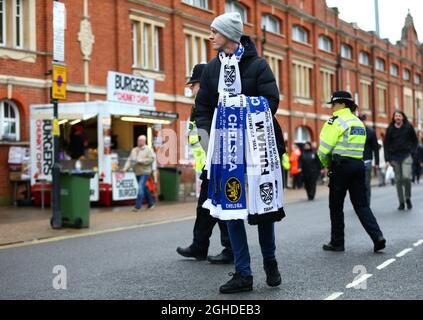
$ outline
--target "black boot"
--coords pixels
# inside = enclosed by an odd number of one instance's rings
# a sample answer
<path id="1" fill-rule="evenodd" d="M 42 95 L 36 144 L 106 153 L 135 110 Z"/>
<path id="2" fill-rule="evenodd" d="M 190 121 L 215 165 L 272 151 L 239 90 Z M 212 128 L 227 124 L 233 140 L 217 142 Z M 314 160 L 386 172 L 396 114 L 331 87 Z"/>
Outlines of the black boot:
<path id="1" fill-rule="evenodd" d="M 179 254 L 185 257 L 194 258 L 198 260 L 206 260 L 207 256 L 207 253 L 205 252 L 200 252 L 195 250 L 190 246 L 191 247 L 184 248 L 178 247 L 176 250 Z"/>
<path id="2" fill-rule="evenodd" d="M 277 261 L 276 260 L 273 260 L 269 261 L 264 261 L 264 268 L 266 275 L 266 283 L 271 287 L 275 287 L 280 285 L 281 283 L 281 277 L 280 273 L 278 269 Z"/>
<path id="3" fill-rule="evenodd" d="M 400 203 L 399 207 L 398 208 L 399 211 L 403 211 L 405 208 L 405 204 L 404 203 Z"/>
<path id="4" fill-rule="evenodd" d="M 208 256 L 207 259 L 211 264 L 233 264 L 234 260 L 233 253 L 226 250 L 223 250 L 221 253 L 215 256 Z"/>
<path id="5" fill-rule="evenodd" d="M 413 209 L 411 208 L 413 207 L 410 199 L 407 199 L 406 202 L 408 211 L 409 210 Z"/>
<path id="6" fill-rule="evenodd" d="M 329 244 L 324 244 L 323 246 L 323 250 L 328 251 L 333 251 L 340 252 L 345 251 L 344 246 L 342 245 L 334 245 L 331 243 L 327 243 Z"/>
<path id="7" fill-rule="evenodd" d="M 220 287 L 220 293 L 226 294 L 231 293 L 235 293 L 247 291 L 251 291 L 253 288 L 253 276 L 243 276 L 241 275 L 237 272 L 228 274 L 234 277 L 225 284 Z"/>
<path id="8" fill-rule="evenodd" d="M 380 237 L 375 241 L 374 242 L 374 252 L 377 252 L 385 248 L 386 244 L 386 240 L 382 237 Z"/>

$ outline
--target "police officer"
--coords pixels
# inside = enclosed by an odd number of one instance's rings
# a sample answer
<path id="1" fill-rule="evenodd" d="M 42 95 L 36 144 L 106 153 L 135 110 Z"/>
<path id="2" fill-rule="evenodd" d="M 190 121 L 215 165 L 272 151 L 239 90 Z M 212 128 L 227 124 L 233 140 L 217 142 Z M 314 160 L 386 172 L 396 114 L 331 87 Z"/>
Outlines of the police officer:
<path id="1" fill-rule="evenodd" d="M 366 137 L 365 125 L 352 113 L 358 108 L 350 93 L 345 91 L 338 91 L 333 93 L 331 101 L 327 103 L 332 105 L 333 115 L 324 125 L 320 134 L 320 145 L 318 151 L 318 155 L 323 166 L 329 168 L 329 203 L 331 223 L 331 241 L 323 246 L 323 250 L 332 251 L 344 251 L 344 215 L 343 208 L 346 192 L 349 191 L 351 200 L 355 211 L 361 223 L 371 238 L 374 244 L 374 252 L 382 250 L 385 246 L 386 241 L 370 208 L 366 199 L 365 176 L 365 169 L 363 160 L 363 154 Z"/>
<path id="2" fill-rule="evenodd" d="M 207 199 L 208 181 L 205 174 L 201 175 L 202 182 L 200 194 L 197 205 L 197 213 L 193 233 L 193 241 L 191 245 L 187 247 L 178 247 L 176 251 L 182 256 L 203 260 L 207 259 L 211 264 L 229 264 L 233 263 L 233 255 L 231 247 L 226 223 L 210 216 L 209 210 L 203 208 L 202 205 Z M 200 143 L 200 139 L 195 122 L 196 114 L 195 106 L 193 106 L 188 127 L 189 141 L 195 160 L 195 167 L 197 172 L 202 171 L 206 161 L 206 154 Z M 208 249 L 210 244 L 209 240 L 213 229 L 217 222 L 221 233 L 221 243 L 224 248 L 222 252 L 215 256 L 207 256 Z M 193 96 L 196 96 L 199 90 L 201 77 L 205 64 L 197 64 L 193 69 L 192 76 L 186 84 L 192 91 Z"/>

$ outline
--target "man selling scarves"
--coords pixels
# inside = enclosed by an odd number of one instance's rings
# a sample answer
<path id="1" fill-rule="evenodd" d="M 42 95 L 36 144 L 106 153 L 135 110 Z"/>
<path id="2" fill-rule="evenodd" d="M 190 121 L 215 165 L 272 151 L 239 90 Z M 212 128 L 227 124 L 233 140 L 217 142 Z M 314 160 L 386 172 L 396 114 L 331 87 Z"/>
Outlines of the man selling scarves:
<path id="1" fill-rule="evenodd" d="M 248 36 L 242 36 L 243 26 L 240 14 L 232 12 L 218 16 L 212 23 L 209 38 L 214 49 L 218 51 L 218 55 L 207 64 L 202 75 L 199 93 L 196 98 L 198 128 L 210 134 L 208 147 L 206 138 L 200 139 L 207 154 L 207 176 L 210 181 L 208 199 L 205 203 L 212 215 L 227 222 L 229 236 L 234 255 L 235 269 L 232 279 L 220 287 L 220 293 L 232 293 L 252 290 L 253 282 L 247 238 L 244 221 L 248 216 L 248 222 L 258 226 L 259 237 L 267 285 L 278 286 L 281 282 L 275 254 L 275 244 L 274 221 L 280 221 L 285 215 L 282 207 L 283 187 L 280 164 L 280 157 L 285 151 L 284 140 L 280 126 L 273 116 L 277 110 L 279 102 L 279 93 L 274 76 L 265 59 L 259 57 L 255 45 Z"/>

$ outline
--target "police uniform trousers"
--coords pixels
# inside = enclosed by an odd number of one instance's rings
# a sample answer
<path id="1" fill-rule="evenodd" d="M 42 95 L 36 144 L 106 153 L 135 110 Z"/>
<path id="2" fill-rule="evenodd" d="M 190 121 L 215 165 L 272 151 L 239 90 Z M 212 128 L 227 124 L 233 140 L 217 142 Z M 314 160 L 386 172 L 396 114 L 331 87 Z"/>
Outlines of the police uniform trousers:
<path id="1" fill-rule="evenodd" d="M 331 223 L 331 244 L 338 246 L 344 246 L 344 214 L 343 209 L 346 192 L 349 191 L 351 201 L 355 211 L 361 223 L 366 231 L 374 243 L 378 238 L 382 237 L 382 233 L 376 220 L 369 206 L 366 195 L 365 180 L 365 168 L 363 160 L 344 157 L 336 165 L 332 164 L 330 168 L 329 197 L 329 203 Z"/>
<path id="2" fill-rule="evenodd" d="M 203 253 L 207 253 L 209 247 L 212 231 L 216 223 L 218 223 L 220 229 L 220 233 L 221 243 L 224 248 L 224 252 L 232 256 L 232 251 L 229 238 L 227 226 L 225 221 L 221 221 L 211 216 L 209 210 L 202 207 L 203 203 L 207 200 L 208 194 L 208 185 L 209 181 L 207 180 L 206 175 L 203 170 L 203 174 L 201 176 L 202 182 L 196 212 L 196 218 L 193 233 L 193 243 L 191 246 L 195 251 Z"/>

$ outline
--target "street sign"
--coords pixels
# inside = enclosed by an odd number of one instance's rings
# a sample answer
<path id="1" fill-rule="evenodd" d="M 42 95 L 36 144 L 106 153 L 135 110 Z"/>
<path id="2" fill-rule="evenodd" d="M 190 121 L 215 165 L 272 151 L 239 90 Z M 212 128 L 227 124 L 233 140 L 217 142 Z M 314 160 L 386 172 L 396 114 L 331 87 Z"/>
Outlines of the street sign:
<path id="1" fill-rule="evenodd" d="M 55 1 L 54 0 L 53 7 L 53 60 L 63 62 L 65 59 L 64 54 L 65 56 L 65 35 L 66 17 L 65 4 Z"/>
<path id="2" fill-rule="evenodd" d="M 52 93 L 52 99 L 62 100 L 66 100 L 66 93 L 67 73 L 67 69 L 65 66 L 54 64 L 53 67 Z"/>

